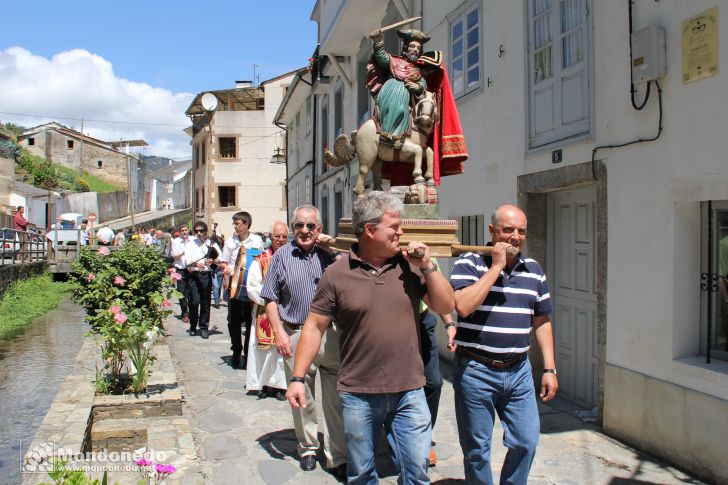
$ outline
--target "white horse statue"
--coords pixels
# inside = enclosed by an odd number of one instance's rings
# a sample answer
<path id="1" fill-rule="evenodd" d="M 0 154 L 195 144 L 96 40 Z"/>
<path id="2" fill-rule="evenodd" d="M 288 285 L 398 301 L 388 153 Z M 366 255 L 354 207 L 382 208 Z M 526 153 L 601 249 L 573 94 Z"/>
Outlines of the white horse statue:
<path id="1" fill-rule="evenodd" d="M 357 154 L 359 159 L 359 175 L 354 191 L 357 196 L 364 194 L 364 183 L 367 175 L 372 169 L 373 179 L 373 190 L 382 190 L 381 171 L 381 162 L 401 162 L 414 163 L 413 177 L 416 184 L 432 184 L 433 172 L 433 150 L 427 146 L 427 141 L 434 128 L 437 118 L 437 111 L 434 95 L 426 90 L 424 95 L 420 98 L 415 107 L 414 125 L 409 136 L 402 136 L 402 149 L 396 149 L 392 146 L 380 143 L 380 138 L 374 120 L 369 119 L 357 130 L 353 131 L 350 138 L 346 134 L 339 135 L 335 141 L 333 153 L 327 149 L 324 153 L 324 161 L 330 165 L 337 166 L 343 165 L 348 162 Z M 426 170 L 423 177 L 422 168 L 423 155 L 426 162 Z"/>

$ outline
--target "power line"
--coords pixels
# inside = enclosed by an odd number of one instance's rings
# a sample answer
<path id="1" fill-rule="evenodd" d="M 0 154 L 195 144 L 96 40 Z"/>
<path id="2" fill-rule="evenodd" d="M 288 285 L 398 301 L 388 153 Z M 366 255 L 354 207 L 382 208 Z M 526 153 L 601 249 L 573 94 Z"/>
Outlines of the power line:
<path id="1" fill-rule="evenodd" d="M 100 120 L 62 116 L 28 114 L 5 112 L 0 112 L 1 115 L 20 116 L 33 117 L 47 119 L 52 119 L 65 120 L 90 122 L 103 123 L 125 124 L 134 125 L 162 126 L 177 127 L 184 127 L 191 126 L 187 124 L 155 123 L 143 122 L 119 121 L 113 120 Z"/>
<path id="2" fill-rule="evenodd" d="M 147 122 L 123 121 L 111 120 L 101 120 L 63 116 L 42 115 L 5 112 L 0 112 L 0 115 L 32 117 L 45 119 L 66 120 L 82 122 L 102 123 L 151 126 L 161 126 L 186 128 L 192 125 L 190 124 L 155 123 Z M 250 129 L 275 129 L 275 126 L 256 126 L 244 127 L 233 125 L 216 124 L 215 127 L 227 128 Z"/>

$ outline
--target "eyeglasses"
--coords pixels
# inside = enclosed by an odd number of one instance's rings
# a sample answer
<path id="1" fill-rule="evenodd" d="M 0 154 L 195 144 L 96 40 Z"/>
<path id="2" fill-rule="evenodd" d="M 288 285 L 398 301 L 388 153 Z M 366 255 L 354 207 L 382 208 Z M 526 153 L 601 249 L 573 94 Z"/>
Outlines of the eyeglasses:
<path id="1" fill-rule="evenodd" d="M 194 232 L 197 233 L 204 233 L 207 231 L 203 229 L 195 229 Z"/>
<path id="2" fill-rule="evenodd" d="M 309 231 L 313 231 L 317 228 L 317 224 L 313 223 L 308 223 L 298 222 L 294 224 L 294 228 L 297 230 L 302 230 L 305 226 Z"/>

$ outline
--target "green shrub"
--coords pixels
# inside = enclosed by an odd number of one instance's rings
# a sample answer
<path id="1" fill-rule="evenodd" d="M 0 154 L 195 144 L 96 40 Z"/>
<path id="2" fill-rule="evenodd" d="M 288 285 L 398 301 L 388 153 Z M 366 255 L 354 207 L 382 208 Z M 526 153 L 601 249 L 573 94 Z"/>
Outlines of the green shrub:
<path id="1" fill-rule="evenodd" d="M 155 248 L 130 242 L 119 248 L 102 247 L 98 249 L 82 248 L 78 259 L 74 262 L 71 277 L 74 299 L 86 309 L 87 321 L 102 341 L 102 355 L 112 388 L 123 391 L 128 383 L 125 377 L 131 374 L 130 362 L 134 371 L 131 380 L 131 389 L 135 394 L 144 390 L 149 366 L 153 360 L 150 352 L 153 341 L 162 330 L 162 320 L 171 313 L 171 298 L 180 296 L 173 288 L 173 281 L 168 272 L 166 263 Z"/>

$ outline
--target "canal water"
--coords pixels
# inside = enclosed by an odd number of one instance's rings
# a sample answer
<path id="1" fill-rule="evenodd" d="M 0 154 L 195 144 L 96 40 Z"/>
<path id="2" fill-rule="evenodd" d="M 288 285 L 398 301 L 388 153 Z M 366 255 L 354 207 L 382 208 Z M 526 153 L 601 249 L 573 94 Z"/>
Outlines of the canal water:
<path id="1" fill-rule="evenodd" d="M 73 371 L 76 356 L 88 331 L 88 326 L 84 321 L 85 311 L 67 298 L 62 300 L 56 309 L 37 319 L 25 329 L 23 333 L 9 340 L 0 342 L 0 483 L 16 484 L 20 482 L 19 470 L 21 457 L 26 452 L 58 391 L 65 377 Z"/>

